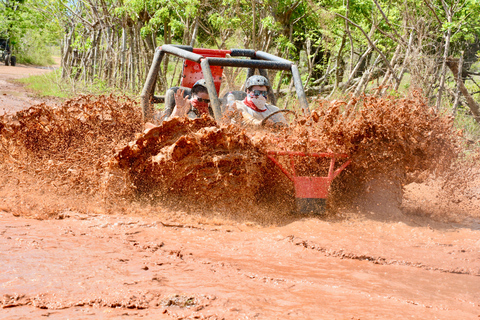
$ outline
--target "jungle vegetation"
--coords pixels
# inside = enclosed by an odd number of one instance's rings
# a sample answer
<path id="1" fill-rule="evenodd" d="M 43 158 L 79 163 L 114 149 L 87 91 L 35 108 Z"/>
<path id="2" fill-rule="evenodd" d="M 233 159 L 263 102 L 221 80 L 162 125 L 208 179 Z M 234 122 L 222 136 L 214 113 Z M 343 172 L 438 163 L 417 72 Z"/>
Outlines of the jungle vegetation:
<path id="1" fill-rule="evenodd" d="M 105 86 L 139 94 L 152 60 L 155 48 L 164 44 L 179 44 L 218 49 L 245 48 L 265 51 L 293 61 L 299 66 L 307 95 L 333 99 L 342 96 L 359 96 L 365 93 L 378 95 L 393 94 L 406 94 L 410 89 L 421 90 L 433 108 L 455 114 L 462 110 L 474 121 L 480 122 L 480 86 L 475 77 L 480 75 L 478 65 L 480 46 L 480 0 L 279 0 L 9 0 L 0 0 L 0 32 L 11 39 L 19 56 L 33 56 L 32 51 L 48 57 L 48 47 L 56 45 L 60 48 L 62 79 L 101 84 Z M 169 64 L 164 63 L 162 80 L 158 85 L 158 91 L 179 84 L 181 63 L 174 57 Z M 288 74 L 272 71 L 269 76 L 277 93 L 287 95 L 292 89 L 292 82 Z M 241 83 L 240 70 L 228 70 L 225 74 L 228 89 Z"/>

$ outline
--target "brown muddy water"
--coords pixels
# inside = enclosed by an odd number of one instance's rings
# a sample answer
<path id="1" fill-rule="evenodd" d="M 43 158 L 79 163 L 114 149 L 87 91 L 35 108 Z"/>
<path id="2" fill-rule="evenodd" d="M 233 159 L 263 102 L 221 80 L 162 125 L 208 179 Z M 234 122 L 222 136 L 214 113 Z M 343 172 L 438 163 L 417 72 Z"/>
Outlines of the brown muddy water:
<path id="1" fill-rule="evenodd" d="M 462 150 L 451 120 L 432 111 L 417 92 L 407 99 L 364 97 L 355 108 L 318 100 L 311 117 L 299 117 L 288 130 L 251 132 L 237 126 L 219 126 L 210 119 L 173 119 L 154 129 L 143 131 L 138 105 L 125 97 L 78 97 L 53 108 L 42 105 L 0 117 L 0 319 L 138 319 L 387 319 L 478 319 L 480 315 L 480 195 L 480 173 L 477 157 L 456 158 Z M 332 185 L 326 216 L 295 214 L 292 185 L 267 158 L 264 151 L 273 149 L 315 152 L 327 151 L 350 154 L 353 162 Z M 324 170 L 322 161 L 302 160 L 298 164 L 304 174 L 317 175 Z"/>

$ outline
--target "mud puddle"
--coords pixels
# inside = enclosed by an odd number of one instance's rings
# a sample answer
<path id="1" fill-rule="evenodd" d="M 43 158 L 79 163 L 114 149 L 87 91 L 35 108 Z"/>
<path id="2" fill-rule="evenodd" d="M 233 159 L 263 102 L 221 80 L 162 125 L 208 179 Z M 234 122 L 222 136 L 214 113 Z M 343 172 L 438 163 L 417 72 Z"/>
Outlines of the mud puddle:
<path id="1" fill-rule="evenodd" d="M 390 317 L 394 314 L 399 318 L 417 318 L 466 319 L 478 317 L 480 309 L 478 302 L 479 271 L 478 231 L 463 229 L 438 230 L 426 227 L 412 227 L 402 223 L 378 223 L 362 220 L 331 222 L 308 219 L 280 227 L 260 228 L 243 224 L 195 225 L 168 224 L 154 218 L 78 214 L 69 212 L 60 220 L 41 221 L 1 214 L 0 229 L 3 239 L 0 250 L 9 253 L 2 261 L 0 296 L 3 317 L 33 319 L 39 316 L 82 318 L 105 318 L 156 317 L 162 319 L 206 319 L 291 318 L 314 319 L 320 314 L 326 319 L 350 318 L 365 319 Z"/>

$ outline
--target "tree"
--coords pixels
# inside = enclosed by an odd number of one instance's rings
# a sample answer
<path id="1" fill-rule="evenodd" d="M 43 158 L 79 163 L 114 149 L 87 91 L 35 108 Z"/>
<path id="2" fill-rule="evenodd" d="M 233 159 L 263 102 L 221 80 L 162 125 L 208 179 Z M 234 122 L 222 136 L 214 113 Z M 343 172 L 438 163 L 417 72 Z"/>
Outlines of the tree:
<path id="1" fill-rule="evenodd" d="M 59 25 L 49 17 L 44 15 L 33 8 L 34 0 L 4 0 L 0 2 L 0 36 L 9 38 L 18 58 L 20 62 L 35 63 L 46 63 L 45 57 L 49 57 L 50 53 L 48 47 L 55 44 L 58 44 L 57 40 L 60 34 Z"/>
<path id="2" fill-rule="evenodd" d="M 443 67 L 448 56 L 454 56 L 465 50 L 471 42 L 480 39 L 480 19 L 476 12 L 480 12 L 480 0 L 425 0 L 421 1 L 349 0 L 206 0 L 39 0 L 28 4 L 53 17 L 64 30 L 62 57 L 63 76 L 89 82 L 100 80 L 117 87 L 138 92 L 142 85 L 156 47 L 165 43 L 171 43 L 223 49 L 237 47 L 266 51 L 296 62 L 300 69 L 308 92 L 321 95 L 346 94 L 358 95 L 372 88 L 371 82 L 376 79 L 378 88 L 375 92 L 378 96 L 399 88 L 404 74 L 409 73 L 412 87 L 421 89 L 430 100 L 439 104 L 447 85 L 447 69 Z M 167 70 L 164 63 L 163 74 L 163 88 L 177 84 L 180 78 L 177 69 Z M 290 83 L 288 76 L 284 72 L 270 75 L 271 80 L 276 79 L 277 92 Z M 233 86 L 238 71 L 226 71 L 226 81 Z M 180 59 L 175 60 L 180 68 Z"/>

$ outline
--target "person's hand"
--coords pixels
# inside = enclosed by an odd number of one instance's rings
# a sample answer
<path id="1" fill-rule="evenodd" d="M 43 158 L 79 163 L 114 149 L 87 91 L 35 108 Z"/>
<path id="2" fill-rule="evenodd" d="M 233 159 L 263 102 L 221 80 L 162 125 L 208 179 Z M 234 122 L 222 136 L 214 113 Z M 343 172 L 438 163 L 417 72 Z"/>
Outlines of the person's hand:
<path id="1" fill-rule="evenodd" d="M 182 89 L 178 89 L 180 90 L 177 90 L 174 97 L 177 110 L 177 115 L 182 116 L 186 114 L 187 114 L 190 109 L 190 101 L 188 97 L 184 97 L 184 90 Z"/>

